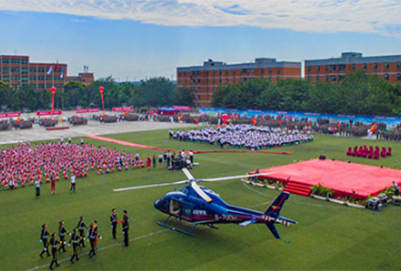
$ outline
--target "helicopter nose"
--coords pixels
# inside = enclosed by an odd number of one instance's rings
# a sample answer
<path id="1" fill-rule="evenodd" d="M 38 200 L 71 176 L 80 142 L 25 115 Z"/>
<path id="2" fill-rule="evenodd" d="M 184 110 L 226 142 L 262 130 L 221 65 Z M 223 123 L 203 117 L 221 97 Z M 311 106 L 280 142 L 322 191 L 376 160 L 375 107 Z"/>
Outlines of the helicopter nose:
<path id="1" fill-rule="evenodd" d="M 158 205 L 160 201 L 160 199 L 158 199 L 154 202 L 154 206 L 157 210 L 158 208 L 159 210 Z"/>

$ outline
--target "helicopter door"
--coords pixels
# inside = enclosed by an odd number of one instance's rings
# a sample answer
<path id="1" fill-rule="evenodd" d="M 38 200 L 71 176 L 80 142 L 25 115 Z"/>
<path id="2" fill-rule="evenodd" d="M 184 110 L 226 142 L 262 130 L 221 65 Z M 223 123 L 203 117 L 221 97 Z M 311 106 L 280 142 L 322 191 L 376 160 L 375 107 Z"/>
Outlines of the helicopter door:
<path id="1" fill-rule="evenodd" d="M 183 202 L 181 204 L 181 217 L 185 218 L 184 219 L 190 220 L 192 219 L 193 207 L 193 206 L 194 205 Z"/>

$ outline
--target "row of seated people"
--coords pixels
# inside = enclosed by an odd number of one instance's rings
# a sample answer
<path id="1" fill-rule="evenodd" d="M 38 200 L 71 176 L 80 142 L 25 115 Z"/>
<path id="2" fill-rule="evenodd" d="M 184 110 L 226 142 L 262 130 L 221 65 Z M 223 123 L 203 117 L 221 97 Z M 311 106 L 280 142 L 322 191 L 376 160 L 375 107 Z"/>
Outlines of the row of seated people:
<path id="1" fill-rule="evenodd" d="M 384 158 L 384 157 L 391 156 L 392 154 L 392 149 L 390 146 L 387 150 L 386 147 L 382 147 L 381 151 L 380 152 L 380 147 L 376 146 L 374 149 L 373 146 L 369 146 L 369 148 L 365 145 L 363 146 L 354 146 L 353 150 L 352 147 L 349 147 L 347 152 L 347 156 L 354 156 L 372 159 L 379 159 L 380 156 Z"/>

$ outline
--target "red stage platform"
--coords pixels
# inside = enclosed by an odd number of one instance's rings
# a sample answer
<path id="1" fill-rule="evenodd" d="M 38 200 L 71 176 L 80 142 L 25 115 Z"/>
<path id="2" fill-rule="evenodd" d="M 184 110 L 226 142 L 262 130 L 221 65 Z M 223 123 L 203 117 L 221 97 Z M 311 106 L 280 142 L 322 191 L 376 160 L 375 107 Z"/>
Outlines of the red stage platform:
<path id="1" fill-rule="evenodd" d="M 313 160 L 265 169 L 258 171 L 261 173 L 270 173 L 263 178 L 276 180 L 287 184 L 287 187 L 292 186 L 304 187 L 304 192 L 309 187 L 320 184 L 325 187 L 334 189 L 334 197 L 340 197 L 351 196 L 357 199 L 366 199 L 369 195 L 376 196 L 382 190 L 391 186 L 393 181 L 399 184 L 401 183 L 401 171 L 393 169 L 336 161 L 315 159 Z M 298 194 L 309 195 L 309 193 L 296 193 Z"/>

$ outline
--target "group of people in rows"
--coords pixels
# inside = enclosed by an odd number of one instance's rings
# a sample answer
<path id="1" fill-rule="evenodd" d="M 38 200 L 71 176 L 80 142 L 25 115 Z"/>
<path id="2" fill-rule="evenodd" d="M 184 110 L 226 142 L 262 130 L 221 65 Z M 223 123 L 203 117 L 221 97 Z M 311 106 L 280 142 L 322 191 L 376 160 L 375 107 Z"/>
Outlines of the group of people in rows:
<path id="1" fill-rule="evenodd" d="M 198 130 L 197 129 L 184 131 L 185 130 L 178 130 L 175 134 L 172 129 L 169 132 L 170 139 L 185 141 L 197 142 L 209 144 L 217 144 L 221 146 L 228 145 L 232 147 L 242 148 L 243 147 L 254 150 L 258 149 L 275 147 L 306 142 L 313 140 L 313 136 L 308 132 L 303 131 L 296 128 L 292 129 L 288 129 L 284 127 L 255 126 L 247 124 L 239 124 L 237 125 L 229 125 L 222 127 L 213 128 L 211 127 Z"/>
<path id="2" fill-rule="evenodd" d="M 0 182 L 3 187 L 13 189 L 30 184 L 35 184 L 37 188 L 40 188 L 40 184 L 44 182 L 52 184 L 52 193 L 55 193 L 55 182 L 64 179 L 68 179 L 68 175 L 72 178 L 71 182 L 75 184 L 75 178 L 82 178 L 87 177 L 89 171 L 97 168 L 98 174 L 109 173 L 122 170 L 122 167 L 129 168 L 129 166 L 134 167 L 139 167 L 144 162 L 139 159 L 139 154 L 137 153 L 134 160 L 132 155 L 105 147 L 91 145 L 89 144 L 72 144 L 71 142 L 47 143 L 32 145 L 28 142 L 22 142 L 16 146 L 0 149 Z M 39 194 L 41 189 L 36 189 Z"/>
<path id="3" fill-rule="evenodd" d="M 98 224 L 96 220 L 94 221 L 88 226 L 84 223 L 84 216 L 81 216 L 76 227 L 70 232 L 66 230 L 63 220 L 59 222 L 58 235 L 58 239 L 55 232 L 49 233 L 47 230 L 47 225 L 43 223 L 40 235 L 40 241 L 43 245 L 43 250 L 39 255 L 42 259 L 45 252 L 49 257 L 50 255 L 49 251 L 51 247 L 52 259 L 49 268 L 53 270 L 53 265 L 59 266 L 57 255 L 59 253 L 67 252 L 66 247 L 67 243 L 66 239 L 67 235 L 71 236 L 67 246 L 73 245 L 73 254 L 70 259 L 70 263 L 74 264 L 74 259 L 79 260 L 78 248 L 82 248 L 86 247 L 84 242 L 86 239 L 89 243 L 90 241 L 91 249 L 88 254 L 91 257 L 96 255 L 98 240 L 103 238 L 98 234 Z M 126 209 L 123 212 L 123 220 L 119 221 L 122 225 L 122 229 L 124 237 L 124 245 L 128 246 L 129 221 Z M 110 222 L 112 229 L 113 238 L 116 239 L 117 215 L 113 207 L 110 217 Z M 87 229 L 87 233 L 85 236 L 85 229 Z"/>

